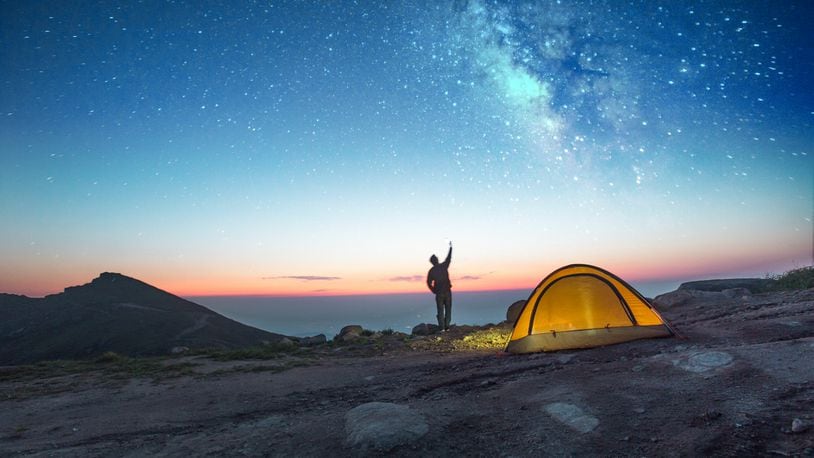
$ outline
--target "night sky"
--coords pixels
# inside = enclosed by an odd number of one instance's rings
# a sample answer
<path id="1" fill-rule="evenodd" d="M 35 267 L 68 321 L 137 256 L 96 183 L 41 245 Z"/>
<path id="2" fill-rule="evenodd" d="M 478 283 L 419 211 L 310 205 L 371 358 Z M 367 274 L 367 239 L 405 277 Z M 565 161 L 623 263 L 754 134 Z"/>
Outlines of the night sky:
<path id="1" fill-rule="evenodd" d="M 422 291 L 430 254 L 445 255 L 447 239 L 456 247 L 451 271 L 456 290 L 531 288 L 555 267 L 576 262 L 599 265 L 633 281 L 764 274 L 812 264 L 814 62 L 811 2 L 434 1 L 420 2 L 125 2 L 3 1 L 0 28 L 0 291 L 42 296 L 87 281 L 103 271 L 119 271 L 179 294 L 293 294 Z"/>

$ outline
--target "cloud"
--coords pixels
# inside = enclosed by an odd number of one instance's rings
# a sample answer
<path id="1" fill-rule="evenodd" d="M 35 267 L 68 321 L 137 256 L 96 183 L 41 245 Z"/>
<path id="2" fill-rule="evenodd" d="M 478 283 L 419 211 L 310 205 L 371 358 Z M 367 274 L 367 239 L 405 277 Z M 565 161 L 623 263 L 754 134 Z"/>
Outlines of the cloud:
<path id="1" fill-rule="evenodd" d="M 387 281 L 394 282 L 423 282 L 427 277 L 420 275 L 413 275 L 411 276 L 397 276 L 388 278 Z M 484 278 L 487 274 L 480 275 L 466 275 L 458 277 L 451 278 L 456 281 L 461 281 L 480 280 Z"/>
<path id="2" fill-rule="evenodd" d="M 414 275 L 410 276 L 398 276 L 389 278 L 388 281 L 395 282 L 418 282 L 422 281 L 426 278 L 425 277 L 421 275 Z"/>
<path id="3" fill-rule="evenodd" d="M 289 276 L 274 276 L 262 277 L 263 280 L 271 280 L 290 279 L 306 281 L 328 281 L 341 280 L 341 277 L 329 276 L 298 275 L 293 275 Z"/>

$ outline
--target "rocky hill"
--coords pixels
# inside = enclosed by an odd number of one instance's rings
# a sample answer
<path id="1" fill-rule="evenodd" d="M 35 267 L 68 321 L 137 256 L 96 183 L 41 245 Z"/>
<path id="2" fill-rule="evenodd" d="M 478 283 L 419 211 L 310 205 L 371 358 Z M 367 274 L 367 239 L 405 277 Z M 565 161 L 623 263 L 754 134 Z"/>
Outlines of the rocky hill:
<path id="1" fill-rule="evenodd" d="M 202 306 L 173 295 L 135 279 L 116 273 L 102 273 L 99 277 L 84 285 L 66 288 L 63 293 L 37 298 L 0 293 L 0 365 L 20 364 L 49 359 L 75 359 L 91 357 L 110 351 L 125 355 L 138 356 L 167 354 L 174 348 L 237 348 L 282 340 L 284 336 L 264 331 L 236 322 Z"/>

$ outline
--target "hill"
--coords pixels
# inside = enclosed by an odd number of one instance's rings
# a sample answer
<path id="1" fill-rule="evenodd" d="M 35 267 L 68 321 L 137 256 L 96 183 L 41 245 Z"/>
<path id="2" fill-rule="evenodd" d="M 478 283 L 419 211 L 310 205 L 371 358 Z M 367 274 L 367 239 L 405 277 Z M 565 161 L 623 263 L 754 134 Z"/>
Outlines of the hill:
<path id="1" fill-rule="evenodd" d="M 109 351 L 131 356 L 146 356 L 167 354 L 175 347 L 202 348 L 236 348 L 280 341 L 284 336 L 260 330 L 229 319 L 209 309 L 166 292 L 138 280 L 116 273 L 104 273 L 86 285 L 65 288 L 64 292 L 39 298 L 0 293 L 0 365 L 29 363 L 49 359 L 78 359 L 96 356 Z"/>

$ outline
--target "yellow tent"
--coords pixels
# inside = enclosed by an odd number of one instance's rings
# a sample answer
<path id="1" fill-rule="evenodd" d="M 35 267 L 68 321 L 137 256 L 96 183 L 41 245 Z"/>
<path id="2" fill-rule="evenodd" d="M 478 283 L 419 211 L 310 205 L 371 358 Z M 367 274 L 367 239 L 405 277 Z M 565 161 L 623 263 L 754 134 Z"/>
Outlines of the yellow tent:
<path id="1" fill-rule="evenodd" d="M 674 332 L 642 295 L 620 278 L 598 267 L 582 264 L 574 264 L 557 269 L 545 278 L 533 291 L 516 321 L 506 351 L 513 353 L 524 353 L 579 348 L 588 348 L 647 338 L 673 336 Z"/>

